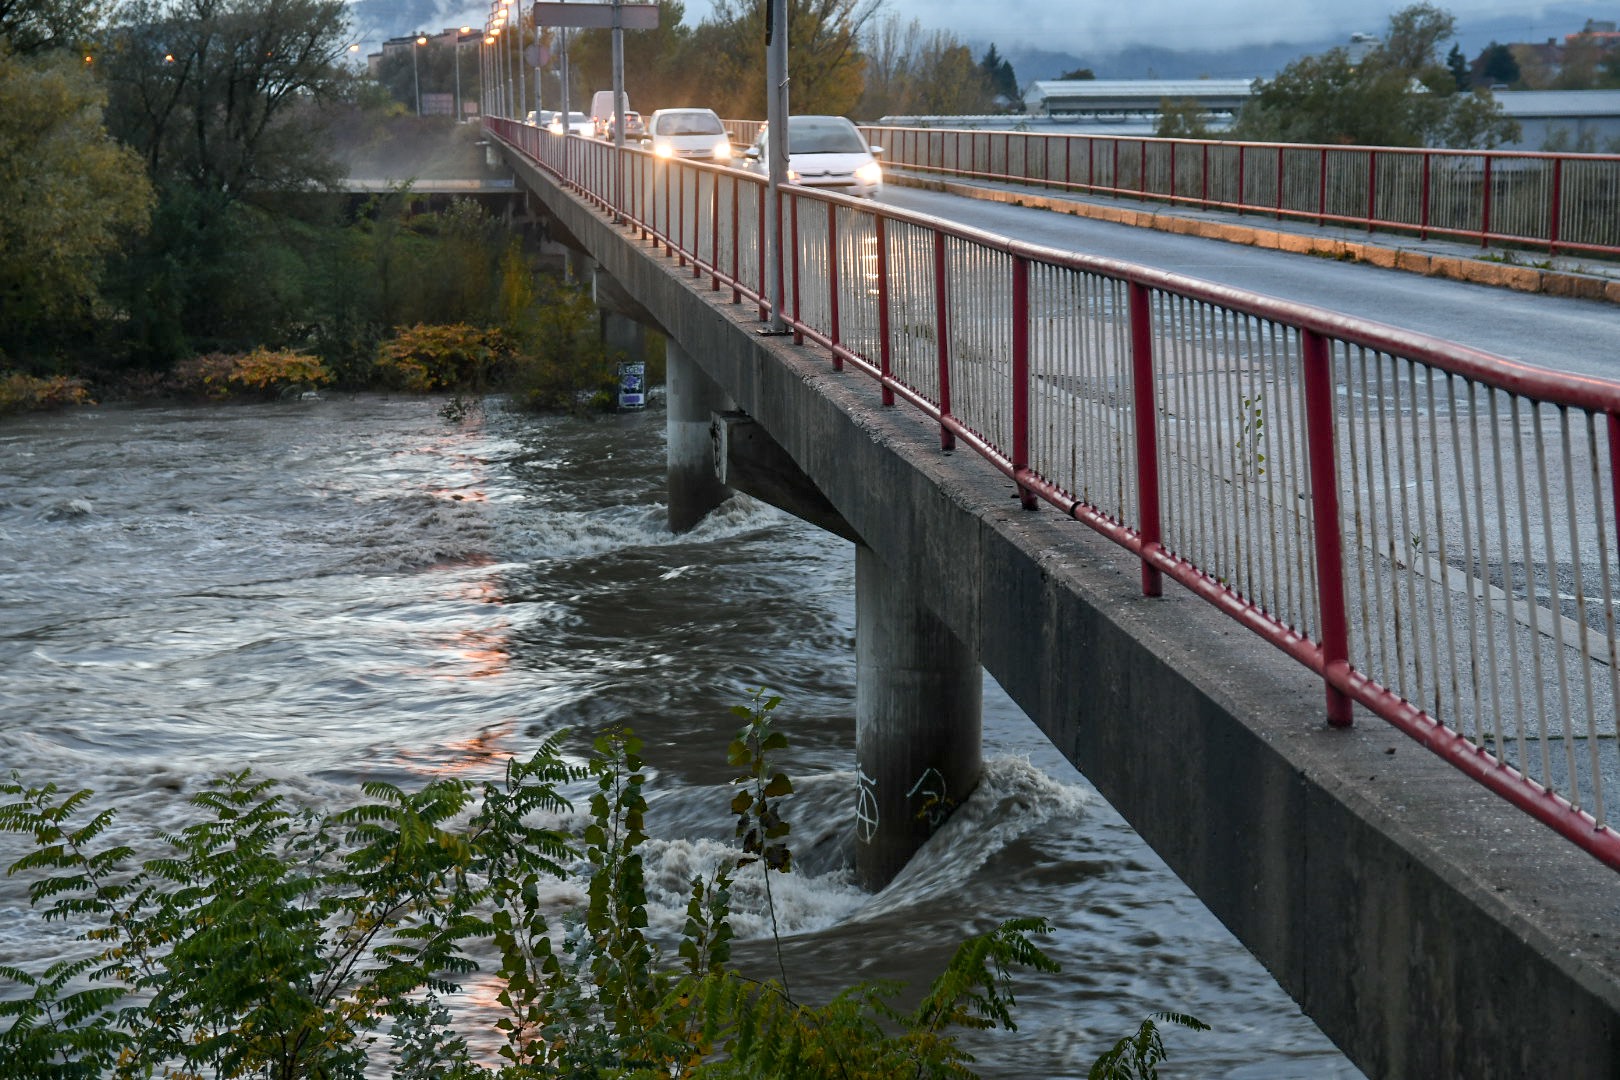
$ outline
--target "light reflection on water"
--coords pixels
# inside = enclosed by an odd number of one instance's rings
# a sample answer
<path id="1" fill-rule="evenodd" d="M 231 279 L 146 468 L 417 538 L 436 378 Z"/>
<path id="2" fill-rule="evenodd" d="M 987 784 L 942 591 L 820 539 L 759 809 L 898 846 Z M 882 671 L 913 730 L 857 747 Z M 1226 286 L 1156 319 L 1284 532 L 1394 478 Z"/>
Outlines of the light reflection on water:
<path id="1" fill-rule="evenodd" d="M 448 425 L 432 400 L 335 397 L 324 401 L 226 407 L 103 408 L 5 421 L 0 432 L 0 770 L 102 792 L 123 807 L 118 837 L 146 849 L 153 831 L 176 826 L 199 779 L 248 764 L 314 802 L 345 803 L 368 777 L 409 784 L 433 775 L 493 776 L 542 737 L 567 727 L 574 753 L 606 726 L 627 722 L 642 735 L 654 774 L 650 881 L 666 898 L 654 924 L 678 932 L 685 882 L 728 850 L 725 742 L 736 722 L 728 710 L 754 686 L 778 691 L 792 744 L 785 766 L 797 779 L 793 838 L 803 872 L 775 890 L 791 978 L 801 993 L 830 992 L 862 977 L 924 981 L 941 969 L 959 937 L 1015 915 L 1046 916 L 1059 930 L 1046 944 L 1065 973 L 1018 983 L 1020 1033 L 975 1038 L 983 1074 L 998 1077 L 1080 1076 L 1099 1052 L 1155 1009 L 1189 1011 L 1215 1026 L 1210 1033 L 1171 1032 L 1168 1077 L 1299 1078 L 1359 1076 L 990 681 L 986 687 L 987 781 L 895 885 L 874 899 L 855 891 L 842 864 L 853 800 L 853 560 L 850 545 L 741 498 L 680 538 L 664 530 L 662 411 L 584 420 L 512 416 L 494 406 Z M 0 879 L 0 963 L 42 964 L 73 950 L 72 930 L 29 917 L 22 880 Z M 774 971 L 760 896 L 739 882 L 739 962 Z M 14 839 L 0 836 L 0 860 L 19 855 Z"/>

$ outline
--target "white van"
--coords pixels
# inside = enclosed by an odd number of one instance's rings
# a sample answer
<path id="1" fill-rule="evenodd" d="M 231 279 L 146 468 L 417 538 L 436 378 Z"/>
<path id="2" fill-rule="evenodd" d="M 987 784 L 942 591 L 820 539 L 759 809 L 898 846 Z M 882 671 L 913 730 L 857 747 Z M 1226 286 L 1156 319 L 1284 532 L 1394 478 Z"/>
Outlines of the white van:
<path id="1" fill-rule="evenodd" d="M 598 90 L 593 93 L 591 103 L 590 116 L 597 138 L 607 138 L 610 123 L 615 111 L 613 90 Z M 631 110 L 627 92 L 622 97 L 622 108 L 627 112 Z"/>

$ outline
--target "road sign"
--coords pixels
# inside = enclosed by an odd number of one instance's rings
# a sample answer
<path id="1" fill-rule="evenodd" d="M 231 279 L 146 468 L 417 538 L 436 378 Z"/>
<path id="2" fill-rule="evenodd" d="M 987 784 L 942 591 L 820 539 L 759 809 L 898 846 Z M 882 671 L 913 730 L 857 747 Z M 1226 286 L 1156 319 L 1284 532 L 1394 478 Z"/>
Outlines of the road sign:
<path id="1" fill-rule="evenodd" d="M 612 28 L 614 24 L 614 11 L 618 9 L 620 20 L 618 25 L 624 29 L 654 29 L 658 27 L 658 5 L 648 3 L 631 3 L 615 4 L 593 3 L 537 2 L 533 8 L 533 16 L 537 25 L 546 27 Z"/>

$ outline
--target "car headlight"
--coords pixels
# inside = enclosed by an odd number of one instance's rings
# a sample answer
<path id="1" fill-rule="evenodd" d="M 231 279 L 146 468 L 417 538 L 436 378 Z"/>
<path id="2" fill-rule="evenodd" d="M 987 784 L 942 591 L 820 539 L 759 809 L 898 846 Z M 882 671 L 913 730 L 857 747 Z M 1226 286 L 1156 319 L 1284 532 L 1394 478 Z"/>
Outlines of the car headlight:
<path id="1" fill-rule="evenodd" d="M 713 158 L 717 161 L 729 161 L 732 156 L 732 150 L 729 140 L 723 140 L 713 148 Z"/>
<path id="2" fill-rule="evenodd" d="M 561 135 L 563 132 L 563 127 L 561 123 L 555 121 L 549 125 L 550 132 L 555 135 Z"/>
<path id="3" fill-rule="evenodd" d="M 655 146 L 654 151 L 655 155 L 662 158 L 672 158 L 674 153 L 672 144 L 659 144 Z"/>
<path id="4" fill-rule="evenodd" d="M 870 162 L 859 167 L 855 170 L 854 175 L 857 181 L 864 185 L 875 185 L 881 182 L 882 174 L 880 166 L 875 162 Z"/>

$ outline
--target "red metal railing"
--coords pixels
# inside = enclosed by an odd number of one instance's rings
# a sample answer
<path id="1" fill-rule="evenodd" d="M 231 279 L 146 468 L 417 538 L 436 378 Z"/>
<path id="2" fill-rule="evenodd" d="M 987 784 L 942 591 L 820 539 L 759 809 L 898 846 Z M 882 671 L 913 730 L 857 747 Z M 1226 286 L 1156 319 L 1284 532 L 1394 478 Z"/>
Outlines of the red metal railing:
<path id="1" fill-rule="evenodd" d="M 1620 686 L 1615 607 L 1620 604 L 1620 383 L 1541 370 L 1434 338 L 1140 266 L 1047 249 L 880 205 L 792 187 L 783 190 L 783 319 L 795 332 L 939 425 L 942 447 L 967 446 L 1009 477 L 1027 507 L 1043 501 L 1114 541 L 1141 560 L 1143 592 L 1155 596 L 1168 576 L 1323 677 L 1329 722 L 1349 724 L 1353 704 L 1367 709 L 1617 869 L 1620 835 L 1607 821 L 1603 779 L 1616 741 Z M 665 248 L 679 266 L 767 312 L 763 249 L 766 189 L 758 176 L 490 122 L 492 131 L 534 159 L 566 187 Z"/>
<path id="2" fill-rule="evenodd" d="M 1188 140 L 957 129 L 868 126 L 862 129 L 870 141 L 884 147 L 884 162 L 914 173 L 1036 185 L 1066 191 L 1360 228 L 1563 252 L 1620 258 L 1620 155 L 1469 151 Z M 751 134 L 756 122 L 727 122 L 738 139 Z"/>

